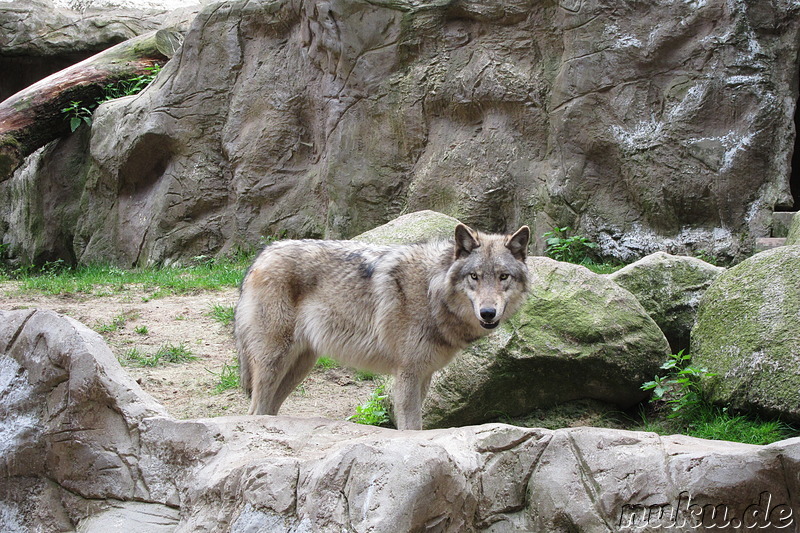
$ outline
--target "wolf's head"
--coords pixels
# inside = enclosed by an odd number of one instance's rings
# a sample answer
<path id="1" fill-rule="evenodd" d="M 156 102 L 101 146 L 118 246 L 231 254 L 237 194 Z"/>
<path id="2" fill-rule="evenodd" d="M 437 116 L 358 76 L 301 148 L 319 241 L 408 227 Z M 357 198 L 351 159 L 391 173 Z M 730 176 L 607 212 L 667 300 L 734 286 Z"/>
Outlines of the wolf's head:
<path id="1" fill-rule="evenodd" d="M 512 235 L 493 235 L 477 232 L 463 224 L 459 224 L 455 231 L 454 262 L 450 270 L 450 282 L 459 294 L 463 295 L 469 303 L 475 320 L 484 329 L 494 329 L 502 321 L 516 312 L 524 300 L 528 287 L 528 270 L 525 263 L 530 235 L 529 226 L 523 226 Z"/>

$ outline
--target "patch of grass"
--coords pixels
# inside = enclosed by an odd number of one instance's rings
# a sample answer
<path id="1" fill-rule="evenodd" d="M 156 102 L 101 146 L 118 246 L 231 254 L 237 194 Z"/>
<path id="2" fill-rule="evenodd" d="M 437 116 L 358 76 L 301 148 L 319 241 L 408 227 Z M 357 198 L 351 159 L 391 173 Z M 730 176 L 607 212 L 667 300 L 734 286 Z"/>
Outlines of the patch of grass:
<path id="1" fill-rule="evenodd" d="M 322 356 L 315 362 L 315 367 L 325 369 L 329 369 L 338 368 L 341 366 L 339 362 L 334 359 L 327 356 Z"/>
<path id="2" fill-rule="evenodd" d="M 209 315 L 215 320 L 226 326 L 234 324 L 235 307 L 232 305 L 213 304 Z"/>
<path id="3" fill-rule="evenodd" d="M 153 354 L 148 354 L 136 348 L 129 349 L 121 358 L 122 363 L 134 366 L 151 367 L 159 366 L 169 363 L 181 363 L 197 359 L 183 343 L 176 345 L 168 343 L 163 345 Z"/>
<path id="4" fill-rule="evenodd" d="M 145 325 L 142 325 L 135 327 L 134 331 L 138 334 L 143 335 L 147 335 L 149 334 L 149 330 L 147 326 Z"/>
<path id="5" fill-rule="evenodd" d="M 93 329 L 97 332 L 102 334 L 107 333 L 115 332 L 122 328 L 127 320 L 124 314 L 120 314 L 113 318 L 108 322 L 99 322 L 94 325 Z"/>
<path id="6" fill-rule="evenodd" d="M 20 281 L 20 289 L 23 293 L 32 292 L 50 295 L 83 294 L 95 296 L 122 293 L 130 286 L 141 287 L 150 292 L 147 300 L 177 294 L 182 294 L 206 290 L 215 290 L 238 287 L 251 260 L 240 257 L 233 259 L 221 259 L 183 267 L 158 267 L 124 270 L 110 265 L 96 264 L 71 268 L 56 263 L 52 263 L 38 269 L 29 268 L 19 269 L 9 273 L 9 277 Z"/>
<path id="7" fill-rule="evenodd" d="M 356 407 L 356 413 L 347 418 L 351 421 L 360 424 L 386 427 L 390 425 L 390 421 L 387 400 L 388 396 L 385 391 L 385 384 L 380 384 L 373 392 L 369 399 L 363 404 Z"/>
<path id="8" fill-rule="evenodd" d="M 369 371 L 363 370 L 356 370 L 354 377 L 357 381 L 373 381 L 377 379 L 380 375 Z"/>
<path id="9" fill-rule="evenodd" d="M 214 373 L 219 379 L 213 390 L 213 394 L 219 394 L 227 390 L 238 388 L 240 387 L 239 370 L 238 360 L 231 364 L 224 364 L 222 369 L 219 374 Z"/>
<path id="10" fill-rule="evenodd" d="M 134 311 L 134 312 L 129 311 L 127 312 L 123 312 L 114 317 L 108 322 L 101 322 L 96 324 L 93 328 L 95 331 L 102 334 L 115 332 L 123 329 L 128 320 L 138 318 L 138 313 Z"/>

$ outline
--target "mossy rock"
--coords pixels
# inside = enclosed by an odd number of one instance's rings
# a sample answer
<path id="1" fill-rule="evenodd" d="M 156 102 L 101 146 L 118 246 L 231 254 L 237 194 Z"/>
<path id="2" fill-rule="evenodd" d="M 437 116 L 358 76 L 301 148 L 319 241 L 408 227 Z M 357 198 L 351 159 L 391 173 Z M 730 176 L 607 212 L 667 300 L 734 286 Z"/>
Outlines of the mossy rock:
<path id="1" fill-rule="evenodd" d="M 448 239 L 453 237 L 455 228 L 460 223 L 457 219 L 435 211 L 424 210 L 403 215 L 387 223 L 354 237 L 353 239 L 372 244 L 412 244 L 434 239 Z"/>
<path id="2" fill-rule="evenodd" d="M 424 427 L 443 427 L 482 423 L 496 419 L 523 416 L 537 409 L 547 408 L 575 400 L 592 399 L 627 409 L 647 396 L 640 388 L 642 383 L 651 379 L 670 352 L 669 344 L 660 329 L 633 295 L 605 277 L 593 273 L 586 268 L 541 257 L 530 257 L 528 261 L 532 282 L 531 294 L 520 312 L 491 335 L 477 342 L 436 375 L 423 409 Z"/>
<path id="3" fill-rule="evenodd" d="M 743 411 L 769 416 L 778 416 L 787 421 L 800 423 L 800 245 L 780 247 L 757 254 L 725 272 L 713 283 L 702 299 L 691 338 L 693 358 L 697 365 L 704 366 L 717 375 L 704 380 L 703 386 L 712 401 Z"/>
<path id="4" fill-rule="evenodd" d="M 627 266 L 607 277 L 632 293 L 633 293 L 664 333 L 674 353 L 689 349 L 690 334 L 696 318 L 697 309 L 703 294 L 717 277 L 725 270 L 693 257 L 671 255 L 663 252 L 657 252 Z"/>
<path id="5" fill-rule="evenodd" d="M 793 216 L 790 224 L 785 245 L 800 245 L 800 211 Z"/>

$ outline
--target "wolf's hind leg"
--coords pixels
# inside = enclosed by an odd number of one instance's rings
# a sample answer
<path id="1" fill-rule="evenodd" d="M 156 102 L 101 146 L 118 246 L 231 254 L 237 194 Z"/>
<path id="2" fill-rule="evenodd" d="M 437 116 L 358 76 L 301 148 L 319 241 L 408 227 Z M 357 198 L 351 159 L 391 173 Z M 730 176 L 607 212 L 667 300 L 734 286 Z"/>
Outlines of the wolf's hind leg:
<path id="1" fill-rule="evenodd" d="M 275 409 L 276 414 L 279 407 L 312 370 L 317 359 L 316 353 L 312 350 L 295 346 L 290 358 L 291 362 L 284 375 L 275 389 L 272 401 L 278 406 Z"/>

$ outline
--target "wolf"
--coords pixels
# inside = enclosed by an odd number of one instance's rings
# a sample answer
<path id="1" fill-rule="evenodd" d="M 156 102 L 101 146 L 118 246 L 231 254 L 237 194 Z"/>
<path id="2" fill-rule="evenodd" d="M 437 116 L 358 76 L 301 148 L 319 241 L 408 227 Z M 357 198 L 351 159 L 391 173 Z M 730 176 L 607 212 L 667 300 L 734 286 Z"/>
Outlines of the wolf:
<path id="1" fill-rule="evenodd" d="M 235 331 L 242 387 L 252 397 L 248 413 L 275 415 L 287 397 L 310 372 L 319 356 L 326 355 L 352 367 L 395 376 L 392 388 L 395 421 L 398 429 L 422 429 L 421 407 L 434 372 L 444 367 L 467 345 L 490 332 L 519 309 L 530 287 L 526 260 L 530 229 L 525 225 L 511 235 L 485 234 L 460 224 L 455 228 L 454 239 L 407 245 L 372 245 L 354 241 L 290 240 L 273 243 L 262 251 L 245 275 L 235 313 Z"/>

